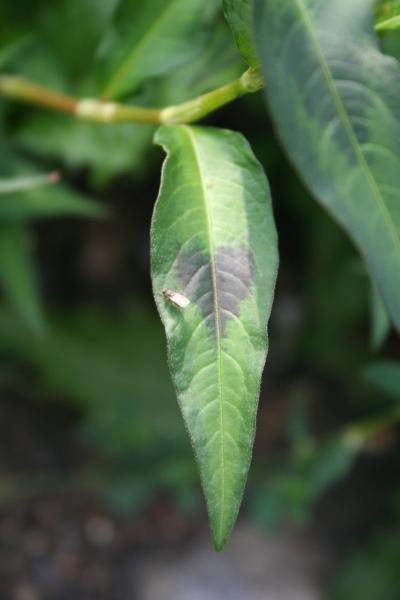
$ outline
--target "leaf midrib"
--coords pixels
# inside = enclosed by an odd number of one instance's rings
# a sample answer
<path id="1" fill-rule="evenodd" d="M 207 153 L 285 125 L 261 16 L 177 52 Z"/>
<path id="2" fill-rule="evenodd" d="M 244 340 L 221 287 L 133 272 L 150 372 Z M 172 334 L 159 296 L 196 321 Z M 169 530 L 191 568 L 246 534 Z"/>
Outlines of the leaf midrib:
<path id="1" fill-rule="evenodd" d="M 214 241 L 212 236 L 213 226 L 212 218 L 208 200 L 208 191 L 205 185 L 205 178 L 202 172 L 201 161 L 195 138 L 190 127 L 183 125 L 181 127 L 186 133 L 192 147 L 201 185 L 203 199 L 207 222 L 207 229 L 210 258 L 210 263 L 213 292 L 215 329 L 217 357 L 217 372 L 219 396 L 220 437 L 221 467 L 221 488 L 219 532 L 219 537 L 221 537 L 224 519 L 225 499 L 225 458 L 224 437 L 225 433 L 224 428 L 224 407 L 222 381 L 221 342 L 221 330 L 220 311 L 216 270 Z"/>
<path id="2" fill-rule="evenodd" d="M 172 0 L 166 8 L 155 21 L 151 27 L 147 29 L 144 35 L 124 60 L 111 79 L 105 88 L 102 97 L 105 100 L 111 100 L 115 93 L 115 89 L 118 85 L 119 81 L 123 78 L 126 72 L 131 66 L 137 56 L 145 46 L 147 42 L 161 26 L 168 16 L 173 7 L 182 0 Z"/>
<path id="3" fill-rule="evenodd" d="M 386 206 L 385 201 L 378 186 L 362 151 L 359 145 L 358 140 L 339 93 L 336 87 L 334 80 L 315 31 L 314 26 L 303 0 L 293 0 L 308 32 L 317 54 L 318 59 L 326 84 L 331 95 L 341 123 L 356 157 L 358 163 L 361 169 L 364 173 L 378 207 L 380 209 L 400 258 L 400 235 L 395 226 L 389 211 Z"/>

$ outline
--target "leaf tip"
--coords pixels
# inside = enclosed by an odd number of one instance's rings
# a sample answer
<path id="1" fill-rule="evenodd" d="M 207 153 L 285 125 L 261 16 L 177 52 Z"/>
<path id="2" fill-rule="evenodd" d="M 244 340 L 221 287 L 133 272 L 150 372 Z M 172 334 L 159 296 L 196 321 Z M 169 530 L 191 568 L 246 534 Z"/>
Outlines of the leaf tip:
<path id="1" fill-rule="evenodd" d="M 218 552 L 222 552 L 228 540 L 229 534 L 222 537 L 217 536 L 213 536 L 213 546 L 215 551 Z"/>

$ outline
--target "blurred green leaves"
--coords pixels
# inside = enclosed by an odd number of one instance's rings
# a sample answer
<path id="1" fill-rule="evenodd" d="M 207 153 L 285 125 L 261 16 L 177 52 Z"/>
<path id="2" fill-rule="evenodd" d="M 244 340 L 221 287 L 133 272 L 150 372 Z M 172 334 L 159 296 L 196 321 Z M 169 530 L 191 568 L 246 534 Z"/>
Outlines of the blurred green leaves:
<path id="1" fill-rule="evenodd" d="M 24 222 L 33 217 L 55 216 L 67 214 L 79 214 L 83 216 L 100 216 L 105 212 L 97 205 L 86 200 L 60 186 L 56 186 L 56 191 L 51 184 L 56 184 L 58 179 L 57 172 L 49 175 L 34 175 L 0 179 L 0 281 L 2 289 L 9 303 L 18 313 L 33 333 L 40 334 L 44 329 L 44 318 L 42 312 L 38 283 L 36 279 L 32 249 L 28 242 L 29 234 Z"/>
<path id="2" fill-rule="evenodd" d="M 380 296 L 379 292 L 374 284 L 372 284 L 370 294 L 371 331 L 371 344 L 373 349 L 379 350 L 389 333 L 391 326 L 386 309 Z"/>
<path id="3" fill-rule="evenodd" d="M 14 193 L 36 188 L 37 187 L 46 184 L 54 183 L 58 178 L 57 172 L 52 174 L 40 175 L 36 175 L 24 177 L 14 178 L 4 178 L 0 179 L 0 195 Z"/>
<path id="4" fill-rule="evenodd" d="M 107 35 L 117 8 L 121 4 L 120 0 L 57 0 L 57 2 L 48 2 L 38 16 L 38 25 L 43 37 L 43 41 L 73 77 L 79 79 L 88 77 L 98 55 L 98 49 L 103 39 Z M 135 28 L 135 15 L 130 13 L 127 26 Z M 60 28 L 67 34 L 61 35 Z"/>
<path id="5" fill-rule="evenodd" d="M 106 125 L 81 121 L 62 115 L 30 110 L 25 112 L 24 116 L 10 132 L 18 147 L 41 158 L 59 160 L 71 169 L 88 169 L 90 182 L 94 186 L 104 185 L 112 179 L 120 175 L 143 177 L 152 163 L 149 159 L 149 149 L 155 128 L 150 125 Z M 199 27 L 199 37 L 186 39 L 188 47 L 174 68 L 161 76 L 148 72 L 148 76 L 133 88 L 128 98 L 136 104 L 157 107 L 179 103 L 217 87 L 237 77 L 243 68 L 243 63 L 236 49 L 228 26 L 220 14 L 216 14 L 216 4 L 213 0 L 202 12 L 201 23 L 206 22 L 210 25 L 207 29 Z M 50 45 L 51 39 L 59 37 L 58 30 L 53 32 L 53 37 L 49 36 L 48 29 L 55 19 L 50 19 L 46 30 L 36 42 L 41 51 L 30 59 L 30 71 L 22 61 L 15 61 L 14 66 L 16 71 L 31 75 L 40 69 L 42 84 L 55 85 L 50 67 L 47 83 L 43 62 L 51 50 L 52 61 L 59 65 L 58 72 L 64 74 L 58 86 L 74 94 L 97 95 L 101 93 L 98 69 L 103 70 L 102 59 L 94 58 L 93 63 L 76 73 L 67 61 L 61 61 L 60 53 L 55 42 Z M 124 26 L 127 42 L 136 35 L 137 19 L 126 19 Z M 146 3 L 146 18 L 153 14 L 152 3 Z M 165 62 L 165 55 L 158 55 L 159 69 Z M 129 3 L 122 2 L 119 9 L 129 11 Z M 70 13 L 79 13 L 79 3 L 71 2 L 76 7 Z M 191 2 L 186 2 L 186 12 L 194 9 Z M 105 41 L 99 41 L 97 57 Z M 195 0 L 196 11 L 199 12 L 199 1 Z M 120 18 L 116 13 L 111 23 Z M 62 36 L 57 42 L 62 45 Z M 111 24 L 107 35 L 111 35 Z"/>
<path id="6" fill-rule="evenodd" d="M 364 380 L 380 389 L 395 400 L 400 400 L 400 363 L 393 361 L 385 361 L 377 361 L 369 365 L 363 370 Z"/>
<path id="7" fill-rule="evenodd" d="M 250 483 L 252 493 L 250 497 L 250 512 L 257 524 L 268 530 L 278 527 L 289 520 L 295 523 L 303 523 L 311 517 L 316 504 L 324 494 L 350 471 L 360 451 L 360 446 L 352 442 L 351 438 L 342 431 L 326 436 L 322 441 L 311 435 L 308 410 L 310 389 L 304 390 L 299 383 L 295 386 L 296 397 L 289 407 L 286 436 L 289 446 L 284 455 L 278 459 L 256 464 L 256 477 Z M 302 397 L 306 390 L 308 396 Z"/>
<path id="8" fill-rule="evenodd" d="M 375 29 L 380 32 L 395 30 L 400 28 L 400 0 L 382 0 L 378 5 L 376 22 Z"/>
<path id="9" fill-rule="evenodd" d="M 398 567 L 400 559 L 400 546 L 399 542 L 400 530 L 399 524 L 397 523 L 389 529 L 383 529 L 360 547 L 352 549 L 352 554 L 349 553 L 332 585 L 327 598 L 331 600 L 350 600 L 361 598 L 365 600 L 375 600 L 379 598 L 387 600 L 397 600 L 400 587 L 400 573 Z"/>
<path id="10" fill-rule="evenodd" d="M 189 444 L 177 408 L 165 358 L 165 347 L 162 328 L 155 314 L 138 305 L 116 316 L 90 307 L 68 314 L 50 315 L 46 336 L 36 336 L 9 313 L 0 310 L 0 352 L 23 362 L 33 368 L 35 393 L 41 399 L 60 398 L 76 407 L 82 416 L 80 423 L 80 435 L 102 460 L 85 466 L 76 474 L 86 486 L 95 488 L 115 510 L 132 512 L 139 510 L 148 499 L 161 489 L 178 498 L 196 497 L 197 475 Z M 65 481 L 73 487 L 74 479 L 68 482 L 68 472 Z M 32 395 L 32 385 L 29 381 L 22 385 L 28 385 Z"/>
<path id="11" fill-rule="evenodd" d="M 231 27 L 237 46 L 250 67 L 257 67 L 259 63 L 253 37 L 252 9 L 251 0 L 223 0 L 223 4 L 225 15 Z"/>
<path id="12" fill-rule="evenodd" d="M 21 316 L 31 331 L 37 334 L 43 333 L 44 323 L 37 280 L 33 263 L 32 250 L 29 245 L 28 234 L 23 225 L 16 223 L 6 224 L 2 223 L 0 227 L 0 280 L 1 286 L 10 304 Z"/>
<path id="13" fill-rule="evenodd" d="M 218 6 L 217 0 L 151 0 L 126 0 L 120 4 L 112 25 L 100 47 L 101 94 L 104 99 L 115 99 L 131 93 L 146 79 L 163 74 L 185 62 L 189 62 L 195 58 L 206 45 L 209 26 Z"/>

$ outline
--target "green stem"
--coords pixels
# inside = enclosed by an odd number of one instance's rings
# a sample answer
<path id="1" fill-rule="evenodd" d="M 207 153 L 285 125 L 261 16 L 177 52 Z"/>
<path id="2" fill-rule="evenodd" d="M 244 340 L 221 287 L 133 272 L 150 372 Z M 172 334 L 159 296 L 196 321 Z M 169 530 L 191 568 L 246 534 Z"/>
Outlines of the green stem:
<path id="1" fill-rule="evenodd" d="M 32 83 L 19 77 L 8 75 L 0 75 L 0 95 L 31 104 L 71 114 L 81 119 L 106 123 L 130 123 L 134 122 L 159 124 L 188 123 L 196 121 L 245 94 L 256 92 L 264 86 L 259 69 L 248 69 L 240 78 L 210 92 L 178 105 L 159 109 L 108 102 L 96 99 L 84 99 L 80 100 L 66 95 L 51 91 L 44 87 Z"/>
<path id="2" fill-rule="evenodd" d="M 167 124 L 180 123 L 190 123 L 198 120 L 202 118 L 243 95 L 259 91 L 263 86 L 263 81 L 259 69 L 248 69 L 240 78 L 230 83 L 182 104 L 165 108 L 161 112 L 161 116 L 162 122 Z"/>
<path id="3" fill-rule="evenodd" d="M 52 91 L 23 79 L 17 76 L 7 75 L 0 75 L 0 95 L 2 95 L 19 101 L 73 114 L 76 108 L 77 100 L 69 96 Z"/>

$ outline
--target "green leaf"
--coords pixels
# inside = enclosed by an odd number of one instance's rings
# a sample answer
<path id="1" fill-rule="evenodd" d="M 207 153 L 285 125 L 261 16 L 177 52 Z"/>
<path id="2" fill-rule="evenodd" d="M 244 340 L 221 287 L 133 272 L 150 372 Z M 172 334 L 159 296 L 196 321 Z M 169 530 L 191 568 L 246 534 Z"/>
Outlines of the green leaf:
<path id="1" fill-rule="evenodd" d="M 40 13 L 40 32 L 48 45 L 51 52 L 55 54 L 70 71 L 80 74 L 91 67 L 99 43 L 111 21 L 114 12 L 120 0 L 59 0 L 55 3 L 50 1 Z M 68 35 L 60 35 L 60 28 L 61 24 L 64 31 L 68 31 Z"/>
<path id="2" fill-rule="evenodd" d="M 103 94 L 106 99 L 118 98 L 133 91 L 147 78 L 162 74 L 194 58 L 205 44 L 205 34 L 210 24 L 210 19 L 214 14 L 218 3 L 214 0 L 153 0 L 127 0 L 121 4 L 115 19 L 115 24 L 102 44 L 102 48 Z"/>
<path id="3" fill-rule="evenodd" d="M 111 454 L 134 458 L 142 452 L 153 454 L 155 447 L 179 447 L 182 452 L 187 448 L 186 437 L 182 429 L 166 364 L 162 328 L 155 314 L 135 303 L 134 309 L 130 309 L 118 316 L 90 307 L 69 313 L 49 314 L 49 327 L 45 336 L 37 337 L 28 336 L 26 330 L 5 311 L 0 311 L 0 351 L 8 356 L 15 355 L 34 368 L 38 375 L 38 383 L 45 393 L 59 391 L 85 413 L 87 421 L 85 431 L 99 448 Z"/>
<path id="4" fill-rule="evenodd" d="M 156 89 L 158 105 L 169 106 L 183 102 L 210 91 L 240 77 L 244 69 L 243 63 L 239 55 L 226 19 L 221 19 L 217 21 L 210 34 L 209 42 L 203 52 L 189 64 L 185 64 L 157 81 Z"/>
<path id="5" fill-rule="evenodd" d="M 387 18 L 381 21 L 376 24 L 375 29 L 378 31 L 383 31 L 399 29 L 400 27 L 400 14 L 397 15 L 389 18 Z"/>
<path id="6" fill-rule="evenodd" d="M 345 553 L 342 564 L 340 564 L 324 596 L 328 600 L 347 600 L 351 599 L 374 600 L 381 598 L 387 600 L 393 600 L 397 599 L 400 586 L 400 573 L 398 567 L 400 559 L 400 550 L 399 539 L 400 529 L 398 520 L 389 517 L 393 511 L 388 511 L 388 518 L 390 524 L 386 530 L 382 528 L 366 539 L 364 535 L 362 541 L 355 548 L 354 545 Z M 370 524 L 375 528 L 375 522 Z"/>
<path id="7" fill-rule="evenodd" d="M 250 67 L 257 67 L 259 63 L 253 38 L 252 17 L 252 0 L 223 0 L 223 7 L 226 18 L 230 25 L 237 45 L 241 53 Z"/>
<path id="8" fill-rule="evenodd" d="M 44 175 L 37 175 L 13 178 L 0 178 L 0 195 L 20 192 L 28 190 L 48 184 L 55 183 L 58 179 L 58 174 L 55 172 Z"/>
<path id="9" fill-rule="evenodd" d="M 43 111 L 30 115 L 20 124 L 12 136 L 24 150 L 44 158 L 53 160 L 57 158 L 70 168 L 90 168 L 90 180 L 97 184 L 101 184 L 122 173 L 141 178 L 152 164 L 149 159 L 149 150 L 155 129 L 154 125 L 140 124 L 106 124 L 86 122 L 63 115 L 49 114 Z M 143 92 L 131 100 L 136 104 L 150 106 L 164 106 L 177 104 L 220 86 L 240 76 L 243 71 L 243 65 L 226 21 L 222 17 L 210 33 L 209 45 L 191 64 L 185 64 L 164 76 L 153 80 L 145 86 Z"/>
<path id="10" fill-rule="evenodd" d="M 379 361 L 371 364 L 366 367 L 363 372 L 364 379 L 369 383 L 376 386 L 396 400 L 400 400 L 400 363 L 393 361 Z"/>
<path id="11" fill-rule="evenodd" d="M 371 328 L 371 345 L 373 349 L 377 350 L 381 347 L 388 335 L 390 330 L 390 322 L 388 318 L 386 310 L 379 293 L 375 285 L 371 285 L 370 298 Z"/>
<path id="12" fill-rule="evenodd" d="M 106 211 L 101 205 L 89 200 L 80 194 L 62 185 L 55 186 L 46 186 L 14 194 L 0 195 L 0 219 L 4 220 L 15 219 L 27 219 L 35 217 L 54 217 L 64 215 L 71 215 L 91 217 L 105 217 Z"/>
<path id="13" fill-rule="evenodd" d="M 22 318 L 35 335 L 42 333 L 44 329 L 44 321 L 33 263 L 25 228 L 18 224 L 1 224 L 0 229 L 0 284 L 10 304 Z"/>
<path id="14" fill-rule="evenodd" d="M 216 549 L 222 549 L 234 524 L 240 504 L 251 457 L 260 380 L 267 352 L 266 328 L 273 296 L 277 267 L 277 243 L 268 184 L 262 169 L 241 134 L 224 130 L 183 126 L 160 127 L 155 140 L 168 154 L 163 170 L 161 187 L 152 222 L 152 275 L 154 295 L 167 335 L 170 367 L 180 406 L 197 457 Z M 165 296 L 165 288 L 183 295 L 176 300 L 183 306 L 186 298 L 190 303 L 184 308 L 171 304 Z"/>
<path id="15" fill-rule="evenodd" d="M 389 0 L 381 3 L 378 10 L 378 16 L 376 22 L 375 29 L 380 32 L 388 31 L 393 30 L 400 28 L 400 4 L 399 0 Z"/>
<path id="16" fill-rule="evenodd" d="M 72 120 L 64 115 L 55 115 L 39 114 L 27 119 L 14 137 L 22 147 L 44 158 L 57 158 L 63 161 L 69 168 L 85 168 L 90 167 L 92 178 L 97 182 L 103 182 L 121 173 L 129 173 L 140 174 L 141 170 L 145 169 L 147 160 L 146 152 L 151 143 L 154 127 L 146 124 L 106 124 L 85 122 L 77 119 Z"/>
<path id="17" fill-rule="evenodd" d="M 337 0 L 331 3 L 324 0 L 290 0 L 280 3 L 264 0 L 255 0 L 256 39 L 266 81 L 266 96 L 279 134 L 292 160 L 311 191 L 348 232 L 360 250 L 376 283 L 395 326 L 400 330 L 400 102 L 400 66 L 397 61 L 380 53 L 373 30 L 372 0 Z"/>
<path id="18" fill-rule="evenodd" d="M 1 45 L 0 52 L 0 68 L 4 69 L 9 66 L 12 62 L 15 56 L 17 56 L 25 50 L 26 50 L 25 45 L 26 46 L 30 39 L 30 35 L 25 35 L 14 40 L 6 46 Z"/>

